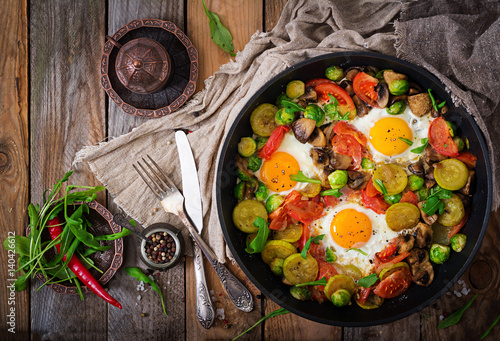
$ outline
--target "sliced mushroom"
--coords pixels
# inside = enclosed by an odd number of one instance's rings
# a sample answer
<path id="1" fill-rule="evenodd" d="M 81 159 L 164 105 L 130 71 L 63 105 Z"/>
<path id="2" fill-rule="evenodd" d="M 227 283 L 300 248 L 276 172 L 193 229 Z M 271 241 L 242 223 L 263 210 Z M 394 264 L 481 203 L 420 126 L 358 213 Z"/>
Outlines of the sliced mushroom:
<path id="1" fill-rule="evenodd" d="M 254 174 L 252 170 L 248 169 L 248 163 L 246 158 L 244 158 L 238 154 L 236 157 L 236 165 L 241 172 L 248 177 L 252 177 Z"/>
<path id="2" fill-rule="evenodd" d="M 332 122 L 324 128 L 323 127 L 323 132 L 327 141 L 327 143 L 330 142 L 334 135 L 335 134 L 333 129 L 336 123 L 337 122 Z"/>
<path id="3" fill-rule="evenodd" d="M 312 145 L 312 146 L 321 148 L 326 146 L 326 139 L 324 134 L 322 130 L 317 127 L 313 130 L 313 132 L 309 138 L 308 142 Z"/>
<path id="4" fill-rule="evenodd" d="M 428 189 L 432 188 L 436 183 L 436 181 L 435 180 L 425 179 L 424 182 L 424 186 Z"/>
<path id="5" fill-rule="evenodd" d="M 330 158 L 330 166 L 335 170 L 345 170 L 350 166 L 352 162 L 352 158 L 350 156 L 334 152 L 332 152 L 332 154 Z"/>
<path id="6" fill-rule="evenodd" d="M 470 190 L 471 184 L 473 180 L 475 175 L 475 171 L 469 170 L 468 178 L 466 184 L 460 191 L 463 194 L 467 196 L 470 194 Z"/>
<path id="7" fill-rule="evenodd" d="M 383 76 L 384 80 L 387 84 L 391 84 L 393 82 L 397 80 L 406 80 L 409 78 L 406 75 L 395 72 L 391 70 L 387 70 L 383 72 Z"/>
<path id="8" fill-rule="evenodd" d="M 358 117 L 362 117 L 368 114 L 370 110 L 370 107 L 356 95 L 355 95 L 351 97 L 356 107 Z"/>
<path id="9" fill-rule="evenodd" d="M 436 111 L 434 107 L 432 107 L 430 112 L 430 116 L 434 118 L 436 118 L 440 116 L 440 111 Z"/>
<path id="10" fill-rule="evenodd" d="M 329 166 L 330 160 L 330 158 L 327 152 L 322 149 L 316 148 L 314 148 L 310 150 L 310 155 L 313 161 L 313 164 L 319 168 L 326 167 L 324 166 Z"/>
<path id="11" fill-rule="evenodd" d="M 401 95 L 397 96 L 390 96 L 388 106 L 392 106 L 393 104 L 397 102 L 404 101 L 406 104 L 407 99 L 407 95 Z"/>
<path id="12" fill-rule="evenodd" d="M 422 210 L 423 206 L 423 202 L 419 202 L 418 204 L 418 208 L 420 209 L 421 216 L 425 223 L 429 225 L 430 225 L 434 224 L 437 220 L 438 217 L 437 214 L 434 214 L 430 216 L 428 215 Z"/>
<path id="13" fill-rule="evenodd" d="M 311 119 L 306 118 L 302 118 L 295 121 L 292 125 L 292 129 L 295 136 L 298 141 L 304 144 L 306 143 L 313 132 L 316 126 L 316 121 Z"/>
<path id="14" fill-rule="evenodd" d="M 408 166 L 408 170 L 412 173 L 419 176 L 423 177 L 425 173 L 424 170 L 423 160 L 421 159 L 416 162 L 411 164 Z"/>
<path id="15" fill-rule="evenodd" d="M 346 70 L 345 69 L 344 75 L 347 80 L 352 82 L 354 78 L 359 72 L 365 70 L 361 67 L 355 66 L 353 67 L 351 67 Z"/>
<path id="16" fill-rule="evenodd" d="M 414 235 L 416 238 L 416 243 L 417 247 L 421 248 L 425 248 L 429 246 L 431 244 L 433 236 L 433 231 L 430 225 L 429 225 L 419 222 L 413 231 L 414 231 Z"/>
<path id="17" fill-rule="evenodd" d="M 432 107 L 432 102 L 428 93 L 419 93 L 419 94 L 408 96 L 408 103 L 411 110 L 413 114 L 419 117 L 421 117 L 425 115 L 431 111 Z"/>
<path id="18" fill-rule="evenodd" d="M 352 84 L 352 81 L 350 81 L 345 79 L 341 81 L 339 85 L 343 88 L 345 89 L 349 96 L 353 97 L 355 93 L 354 92 Z"/>
<path id="19" fill-rule="evenodd" d="M 449 110 L 449 108 L 447 104 L 445 104 L 439 111 L 441 115 L 445 115 Z"/>
<path id="20" fill-rule="evenodd" d="M 305 89 L 305 93 L 297 99 L 300 101 L 300 100 L 304 100 L 307 102 L 316 102 L 317 100 L 317 94 L 313 87 L 310 86 Z"/>
<path id="21" fill-rule="evenodd" d="M 363 172 L 355 171 L 347 171 L 348 175 L 348 183 L 347 183 L 349 187 L 350 188 L 354 190 L 361 190 L 365 188 L 371 177 L 371 175 L 367 173 Z"/>
<path id="22" fill-rule="evenodd" d="M 449 157 L 442 154 L 435 150 L 432 146 L 428 145 L 425 150 L 425 162 L 429 164 L 435 162 L 439 162 L 448 158 Z"/>
<path id="23" fill-rule="evenodd" d="M 414 247 L 415 237 L 410 234 L 404 234 L 406 235 L 401 235 L 396 238 L 397 250 L 396 249 L 397 254 L 401 254 L 407 252 L 409 252 Z"/>
<path id="24" fill-rule="evenodd" d="M 415 248 L 410 251 L 410 255 L 406 258 L 411 268 L 412 275 L 412 280 L 417 284 L 422 286 L 426 286 L 430 285 L 433 280 L 434 276 L 434 271 L 432 265 L 430 264 L 428 251 L 423 249 Z"/>
<path id="25" fill-rule="evenodd" d="M 383 83 L 378 83 L 375 87 L 374 89 L 377 93 L 378 97 L 377 98 L 377 103 L 380 108 L 384 108 L 387 106 L 389 99 L 389 93 L 388 89 L 387 84 Z"/>
<path id="26" fill-rule="evenodd" d="M 411 82 L 409 82 L 410 87 L 409 91 L 409 95 L 412 95 L 422 93 L 423 91 L 421 87 L 415 83 Z"/>
<path id="27" fill-rule="evenodd" d="M 428 166 L 426 165 L 428 164 L 424 163 L 425 175 L 425 179 L 430 180 L 435 180 L 434 173 L 434 164 L 432 164 Z"/>

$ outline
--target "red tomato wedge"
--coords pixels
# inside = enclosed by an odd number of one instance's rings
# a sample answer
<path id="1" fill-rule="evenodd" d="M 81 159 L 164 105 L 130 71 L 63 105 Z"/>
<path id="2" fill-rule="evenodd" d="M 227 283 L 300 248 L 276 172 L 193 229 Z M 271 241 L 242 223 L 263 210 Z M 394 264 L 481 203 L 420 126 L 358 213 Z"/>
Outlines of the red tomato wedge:
<path id="1" fill-rule="evenodd" d="M 371 177 L 367 185 L 364 190 L 366 195 L 369 197 L 375 197 L 375 196 L 380 194 L 380 193 L 373 184 L 373 180 Z"/>
<path id="2" fill-rule="evenodd" d="M 338 85 L 333 82 L 331 83 L 321 83 L 314 87 L 315 90 L 320 97 L 323 102 L 330 102 L 329 94 L 333 95 L 337 99 L 338 103 L 339 111 L 343 114 L 347 113 L 347 112 L 351 113 L 350 117 L 354 117 L 356 112 L 356 108 L 352 99 L 344 89 Z"/>
<path id="3" fill-rule="evenodd" d="M 337 205 L 340 201 L 340 199 L 332 195 L 328 195 L 330 196 L 324 196 L 323 198 L 325 202 L 325 205 L 329 207 L 333 207 Z"/>
<path id="4" fill-rule="evenodd" d="M 294 190 L 293 191 L 289 193 L 280 207 L 279 207 L 269 215 L 269 219 L 274 219 L 280 215 L 283 210 L 284 212 L 287 205 L 287 204 L 292 203 L 298 203 L 301 199 L 301 195 L 298 191 Z"/>
<path id="5" fill-rule="evenodd" d="M 366 189 L 361 191 L 363 205 L 368 208 L 372 209 L 375 213 L 380 214 L 385 214 L 390 205 L 386 203 L 382 196 L 383 195 L 378 194 L 373 197 L 369 197 L 366 193 Z"/>
<path id="6" fill-rule="evenodd" d="M 429 142 L 434 149 L 438 152 L 446 156 L 455 157 L 459 155 L 458 148 L 456 144 L 451 136 L 448 126 L 445 121 L 441 116 L 433 120 L 429 128 L 428 134 Z"/>
<path id="7" fill-rule="evenodd" d="M 309 232 L 309 225 L 305 223 L 303 223 L 302 226 L 302 235 L 298 242 L 299 246 L 299 250 L 300 248 L 301 252 L 309 238 L 310 233 Z M 315 245 L 317 244 L 313 243 L 311 244 L 315 244 Z"/>
<path id="8" fill-rule="evenodd" d="M 278 149 L 285 135 L 291 128 L 287 126 L 280 125 L 274 130 L 266 143 L 260 152 L 258 157 L 268 160 L 270 159 L 272 154 Z"/>
<path id="9" fill-rule="evenodd" d="M 316 259 L 318 263 L 318 269 L 319 267 L 318 275 L 316 280 L 320 280 L 321 278 L 325 277 L 327 281 L 333 276 L 338 274 L 338 273 L 334 267 L 334 266 L 329 263 L 325 261 L 320 259 Z M 318 290 L 323 291 L 325 286 L 320 285 L 316 285 L 318 286 L 315 286 Z"/>
<path id="10" fill-rule="evenodd" d="M 412 277 L 411 273 L 409 269 L 404 266 L 402 269 L 395 272 L 390 275 L 378 284 L 375 288 L 373 292 L 380 297 L 388 299 L 396 297 L 404 293 L 409 287 L 412 281 Z"/>
<path id="11" fill-rule="evenodd" d="M 477 157 L 473 154 L 469 152 L 464 151 L 464 152 L 459 153 L 459 155 L 455 158 L 461 161 L 470 169 L 474 169 L 476 165 Z"/>
<path id="12" fill-rule="evenodd" d="M 401 262 L 407 257 L 408 257 L 410 253 L 409 252 L 405 252 L 398 255 L 393 255 L 386 258 L 385 258 L 383 262 L 378 256 L 378 253 L 375 254 L 374 261 L 374 265 L 376 268 L 377 275 L 378 274 L 384 269 L 390 267 L 395 264 Z"/>
<path id="13" fill-rule="evenodd" d="M 287 218 L 289 217 L 288 216 L 285 210 L 283 210 L 279 212 L 279 213 L 275 218 L 271 220 L 269 227 L 270 230 L 283 230 L 287 227 L 288 223 Z"/>
<path id="14" fill-rule="evenodd" d="M 368 298 L 372 287 L 367 288 L 363 287 L 360 287 L 359 297 L 357 301 L 359 303 L 362 305 L 363 305 L 367 302 L 366 301 Z"/>
<path id="15" fill-rule="evenodd" d="M 353 169 L 356 170 L 360 168 L 362 159 L 362 147 L 360 143 L 351 135 L 335 135 L 332 139 L 332 148 L 335 152 L 346 155 L 350 156 L 353 160 Z"/>
<path id="16" fill-rule="evenodd" d="M 392 241 L 381 251 L 376 253 L 377 256 L 382 263 L 385 263 L 389 261 L 388 258 L 392 256 L 393 256 L 397 249 L 397 246 L 395 242 L 393 241 Z"/>
<path id="17" fill-rule="evenodd" d="M 323 211 L 323 205 L 320 203 L 316 203 L 312 201 L 301 201 L 295 204 L 291 203 L 287 205 L 288 215 L 294 219 L 301 222 L 305 223 L 309 223 L 317 219 L 322 215 Z"/>
<path id="18" fill-rule="evenodd" d="M 333 129 L 336 134 L 342 135 L 350 135 L 354 137 L 363 147 L 366 147 L 367 143 L 367 139 L 365 135 L 359 131 L 352 125 L 348 123 L 345 121 L 340 121 L 335 125 Z"/>
<path id="19" fill-rule="evenodd" d="M 469 214 L 469 209 L 467 209 L 465 214 L 461 221 L 456 225 L 452 226 L 452 227 L 448 235 L 449 239 L 451 239 L 454 235 L 458 233 L 465 224 L 467 222 Z"/>
<path id="20" fill-rule="evenodd" d="M 416 206 L 418 205 L 418 199 L 416 195 L 411 191 L 407 191 L 409 192 L 404 193 L 400 201 L 402 203 L 410 203 Z"/>
<path id="21" fill-rule="evenodd" d="M 335 83 L 334 81 L 324 78 L 316 78 L 318 79 L 313 79 L 308 81 L 305 83 L 305 87 L 311 87 L 315 88 L 317 85 L 326 83 L 331 84 Z"/>
<path id="22" fill-rule="evenodd" d="M 313 243 L 311 243 L 309 250 L 309 254 L 317 260 L 319 264 L 319 261 L 325 261 L 326 263 L 326 251 L 322 243 L 320 242 L 319 244 Z M 320 278 L 321 277 L 317 278 L 320 279 Z"/>
<path id="23" fill-rule="evenodd" d="M 372 77 L 364 72 L 359 72 L 353 80 L 353 89 L 356 95 L 363 101 L 372 107 L 380 108 L 377 102 L 378 96 L 377 92 L 375 91 L 375 87 L 379 82 L 377 78 Z"/>

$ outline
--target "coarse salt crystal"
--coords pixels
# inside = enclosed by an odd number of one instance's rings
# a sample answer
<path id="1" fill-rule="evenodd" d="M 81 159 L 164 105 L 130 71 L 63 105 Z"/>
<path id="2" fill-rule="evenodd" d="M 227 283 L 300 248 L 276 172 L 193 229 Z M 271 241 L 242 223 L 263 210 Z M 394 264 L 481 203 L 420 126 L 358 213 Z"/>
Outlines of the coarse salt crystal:
<path id="1" fill-rule="evenodd" d="M 444 320 L 444 316 L 442 315 L 440 315 L 439 318 L 441 321 Z"/>
<path id="2" fill-rule="evenodd" d="M 461 297 L 463 295 L 461 293 L 456 290 L 454 290 L 454 294 L 458 297 Z"/>
<path id="3" fill-rule="evenodd" d="M 209 291 L 210 295 L 214 295 L 215 291 L 214 293 L 214 290 L 211 290 Z"/>
<path id="4" fill-rule="evenodd" d="M 142 296 L 140 295 L 138 295 L 137 298 L 137 300 L 141 300 Z"/>
<path id="5" fill-rule="evenodd" d="M 167 281 L 167 284 L 170 285 L 172 283 L 169 281 Z"/>
<path id="6" fill-rule="evenodd" d="M 447 292 L 446 295 L 451 296 L 451 292 Z"/>
<path id="7" fill-rule="evenodd" d="M 224 308 L 217 308 L 216 310 L 216 314 L 217 318 L 221 319 L 222 320 L 226 319 L 225 318 L 225 315 Z"/>

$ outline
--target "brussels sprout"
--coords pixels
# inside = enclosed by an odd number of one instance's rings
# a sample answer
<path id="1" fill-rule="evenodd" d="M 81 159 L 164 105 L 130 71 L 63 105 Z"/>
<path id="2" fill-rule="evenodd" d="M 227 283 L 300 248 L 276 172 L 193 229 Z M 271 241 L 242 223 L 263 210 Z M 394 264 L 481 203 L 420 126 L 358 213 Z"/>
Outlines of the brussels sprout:
<path id="1" fill-rule="evenodd" d="M 331 173 L 328 177 L 329 182 L 332 189 L 340 189 L 344 187 L 347 183 L 348 179 L 348 175 L 347 171 L 343 170 L 335 170 L 335 171 Z"/>
<path id="2" fill-rule="evenodd" d="M 331 67 L 330 67 L 325 70 L 325 74 L 327 78 L 336 82 L 340 81 L 344 76 L 344 72 L 342 68 L 338 66 L 333 66 Z"/>
<path id="3" fill-rule="evenodd" d="M 286 87 L 286 95 L 291 99 L 295 99 L 301 96 L 305 93 L 305 85 L 302 81 L 298 80 L 294 80 L 294 81 L 289 82 Z"/>
<path id="4" fill-rule="evenodd" d="M 262 164 L 262 159 L 260 158 L 256 155 L 252 155 L 248 157 L 247 161 L 247 165 L 248 169 L 255 172 L 259 170 Z"/>
<path id="5" fill-rule="evenodd" d="M 447 126 L 448 124 L 448 129 L 452 138 L 453 137 L 456 135 L 456 127 L 452 122 L 448 121 L 446 121 Z"/>
<path id="6" fill-rule="evenodd" d="M 254 177 L 250 177 L 246 182 L 246 186 L 247 192 L 255 193 L 257 190 L 259 184 L 257 179 Z"/>
<path id="7" fill-rule="evenodd" d="M 418 201 L 422 201 L 426 199 L 427 198 L 429 194 L 429 190 L 426 188 L 424 187 L 422 188 L 416 192 L 417 198 L 418 196 Z"/>
<path id="8" fill-rule="evenodd" d="M 281 93 L 278 97 L 276 101 L 276 105 L 278 108 L 282 108 L 284 107 L 284 103 L 283 105 L 282 100 L 290 100 L 290 99 L 285 93 Z"/>
<path id="9" fill-rule="evenodd" d="M 275 119 L 276 124 L 281 125 L 286 125 L 290 124 L 294 121 L 295 117 L 295 114 L 290 112 L 287 112 L 285 108 L 281 108 L 276 112 Z"/>
<path id="10" fill-rule="evenodd" d="M 277 276 L 283 276 L 283 269 L 284 259 L 279 258 L 275 258 L 269 265 L 271 269 L 272 272 Z"/>
<path id="11" fill-rule="evenodd" d="M 393 195 L 385 195 L 383 196 L 386 203 L 387 203 L 390 205 L 396 204 L 397 203 L 401 200 L 402 196 L 402 194 L 400 193 Z"/>
<path id="12" fill-rule="evenodd" d="M 387 113 L 391 115 L 398 115 L 403 113 L 406 107 L 406 105 L 404 101 L 399 101 L 397 102 L 396 102 L 389 107 L 386 108 Z"/>
<path id="13" fill-rule="evenodd" d="M 307 289 L 303 287 L 291 287 L 290 289 L 290 293 L 295 299 L 303 301 L 310 300 L 312 296 L 312 293 Z"/>
<path id="14" fill-rule="evenodd" d="M 424 184 L 424 180 L 422 177 L 413 174 L 408 177 L 408 181 L 409 189 L 412 191 L 416 191 L 420 189 L 421 189 Z"/>
<path id="15" fill-rule="evenodd" d="M 362 158 L 362 162 L 361 163 L 362 169 L 373 169 L 375 167 L 375 163 L 373 162 L 368 158 Z"/>
<path id="16" fill-rule="evenodd" d="M 304 117 L 307 118 L 312 119 L 316 121 L 316 126 L 321 126 L 325 118 L 325 113 L 320 107 L 315 104 L 310 104 L 305 108 Z"/>
<path id="17" fill-rule="evenodd" d="M 256 142 L 257 146 L 257 150 L 259 150 L 264 147 L 264 146 L 267 142 L 269 138 L 267 137 L 263 137 L 259 136 L 258 138 L 257 136 Z"/>
<path id="18" fill-rule="evenodd" d="M 237 168 L 236 173 L 237 173 L 237 177 L 241 180 L 243 181 L 247 181 L 250 180 L 250 176 L 249 176 L 239 168 Z"/>
<path id="19" fill-rule="evenodd" d="M 245 193 L 246 186 L 244 181 L 241 181 L 235 186 L 234 191 L 235 198 L 239 201 L 243 200 Z"/>
<path id="20" fill-rule="evenodd" d="M 458 152 L 462 152 L 464 150 L 465 146 L 464 140 L 460 137 L 459 136 L 455 136 L 454 135 L 453 140 L 457 146 L 458 150 Z"/>
<path id="21" fill-rule="evenodd" d="M 351 295 L 349 291 L 345 289 L 339 289 L 331 296 L 331 300 L 334 306 L 338 307 L 342 307 L 347 305 L 349 304 L 351 299 Z"/>
<path id="22" fill-rule="evenodd" d="M 277 208 L 281 206 L 285 199 L 282 195 L 278 194 L 272 194 L 266 201 L 266 205 L 265 205 L 268 212 L 269 213 L 270 213 L 274 212 Z"/>
<path id="23" fill-rule="evenodd" d="M 256 142 L 253 139 L 249 137 L 243 137 L 238 144 L 238 152 L 244 157 L 248 157 L 255 153 L 257 148 Z"/>
<path id="24" fill-rule="evenodd" d="M 431 246 L 429 256 L 430 254 L 430 259 L 433 263 L 438 264 L 442 264 L 449 259 L 450 253 L 450 247 L 448 246 L 437 244 L 432 244 Z"/>
<path id="25" fill-rule="evenodd" d="M 467 237 L 466 235 L 462 234 L 455 234 L 451 239 L 451 246 L 453 250 L 457 252 L 461 252 L 465 246 L 466 245 Z"/>
<path id="26" fill-rule="evenodd" d="M 334 263 L 337 259 L 337 257 L 335 251 L 332 247 L 328 247 L 327 249 L 326 247 L 326 259 L 328 263 Z"/>
<path id="27" fill-rule="evenodd" d="M 255 192 L 255 196 L 258 201 L 265 201 L 269 194 L 269 190 L 268 188 L 263 182 L 259 181 L 258 184 L 257 191 Z"/>
<path id="28" fill-rule="evenodd" d="M 384 79 L 383 75 L 385 71 L 393 71 L 390 69 L 383 69 L 376 73 L 375 78 L 379 79 L 380 80 L 384 80 Z"/>
<path id="29" fill-rule="evenodd" d="M 399 79 L 401 80 L 395 80 L 388 85 L 389 91 L 391 94 L 396 96 L 405 94 L 409 89 L 410 86 L 408 81 L 404 79 Z"/>

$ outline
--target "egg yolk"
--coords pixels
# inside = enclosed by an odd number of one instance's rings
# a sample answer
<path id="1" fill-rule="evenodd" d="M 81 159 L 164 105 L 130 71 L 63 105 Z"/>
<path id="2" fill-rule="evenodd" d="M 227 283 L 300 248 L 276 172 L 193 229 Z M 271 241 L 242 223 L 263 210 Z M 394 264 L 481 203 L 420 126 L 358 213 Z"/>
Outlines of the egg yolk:
<path id="1" fill-rule="evenodd" d="M 271 191 L 278 192 L 286 191 L 291 189 L 296 185 L 295 181 L 290 180 L 290 175 L 297 174 L 300 169 L 299 165 L 295 158 L 289 154 L 284 152 L 274 152 L 269 160 L 264 161 L 260 171 L 261 179 L 268 187 Z"/>
<path id="2" fill-rule="evenodd" d="M 403 153 L 410 146 L 399 139 L 399 137 L 411 140 L 413 140 L 413 136 L 412 131 L 406 122 L 399 118 L 391 117 L 387 117 L 377 121 L 370 131 L 369 139 L 374 148 L 379 152 L 387 156 L 397 155 Z"/>
<path id="3" fill-rule="evenodd" d="M 331 223 L 330 230 L 332 236 L 335 242 L 340 246 L 346 249 L 354 247 L 358 248 L 367 243 L 372 234 L 372 227 L 371 222 L 367 215 L 354 209 L 344 209 L 336 214 Z"/>

